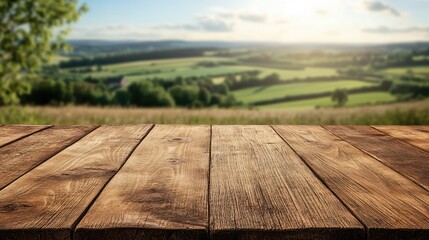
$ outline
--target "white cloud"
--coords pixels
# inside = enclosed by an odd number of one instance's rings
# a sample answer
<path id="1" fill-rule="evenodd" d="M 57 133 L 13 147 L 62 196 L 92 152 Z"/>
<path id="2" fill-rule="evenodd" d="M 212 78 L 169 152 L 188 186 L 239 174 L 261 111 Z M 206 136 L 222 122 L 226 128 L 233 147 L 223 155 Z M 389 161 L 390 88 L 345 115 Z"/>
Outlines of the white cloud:
<path id="1" fill-rule="evenodd" d="M 408 27 L 404 28 L 393 28 L 385 26 L 378 26 L 380 27 L 372 28 L 366 28 L 361 31 L 368 33 L 386 34 L 390 34 L 409 33 L 429 33 L 429 27 L 415 26 Z"/>
<path id="2" fill-rule="evenodd" d="M 375 0 L 372 0 L 364 2 L 364 6 L 366 9 L 367 10 L 371 12 L 380 12 L 387 13 L 393 16 L 399 17 L 402 15 L 399 11 L 383 2 Z"/>
<path id="3" fill-rule="evenodd" d="M 247 12 L 242 12 L 238 14 L 239 19 L 243 20 L 241 21 L 246 21 L 256 23 L 263 23 L 267 21 L 267 16 L 265 13 Z"/>

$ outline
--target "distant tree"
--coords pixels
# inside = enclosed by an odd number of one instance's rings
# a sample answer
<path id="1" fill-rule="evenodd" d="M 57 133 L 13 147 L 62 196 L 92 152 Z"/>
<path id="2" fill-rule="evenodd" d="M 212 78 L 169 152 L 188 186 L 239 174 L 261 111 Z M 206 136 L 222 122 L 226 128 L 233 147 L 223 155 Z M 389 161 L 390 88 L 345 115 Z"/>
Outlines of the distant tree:
<path id="1" fill-rule="evenodd" d="M 212 94 L 211 101 L 210 100 L 210 105 L 220 106 L 222 104 L 224 97 L 223 95 L 216 93 L 214 94 Z"/>
<path id="2" fill-rule="evenodd" d="M 169 89 L 169 92 L 175 101 L 175 103 L 179 106 L 184 106 L 191 107 L 194 102 L 199 100 L 199 90 L 198 86 L 190 85 L 177 85 Z"/>
<path id="3" fill-rule="evenodd" d="M 348 93 L 346 89 L 338 89 L 334 91 L 331 98 L 333 100 L 331 101 L 337 102 L 337 105 L 341 107 L 345 105 L 347 103 L 348 99 Z"/>
<path id="4" fill-rule="evenodd" d="M 202 87 L 201 86 L 199 93 L 199 100 L 203 105 L 208 106 L 210 104 L 211 98 L 211 94 L 206 88 Z"/>
<path id="5" fill-rule="evenodd" d="M 217 88 L 218 88 L 218 91 L 217 92 L 224 95 L 228 95 L 230 91 L 230 90 L 227 84 L 225 83 L 221 83 L 223 84 L 219 84 Z"/>
<path id="6" fill-rule="evenodd" d="M 274 74 L 271 74 L 265 77 L 263 80 L 268 83 L 276 83 L 280 81 L 280 76 L 276 73 L 272 73 Z"/>
<path id="7" fill-rule="evenodd" d="M 54 55 L 59 50 L 67 50 L 68 46 L 64 39 L 68 32 L 68 29 L 60 28 L 64 25 L 77 21 L 80 15 L 87 10 L 87 5 L 78 6 L 78 0 L 2 0 L 0 3 L 0 105 L 19 103 L 19 97 L 31 91 L 29 85 L 25 80 L 31 80 L 35 78 L 34 72 L 38 71 L 41 67 L 43 62 L 47 62 L 50 56 Z"/>
<path id="8" fill-rule="evenodd" d="M 224 97 L 222 102 L 220 106 L 226 108 L 230 108 L 238 105 L 239 103 L 236 99 L 234 95 L 232 94 L 230 94 L 225 97 Z"/>
<path id="9" fill-rule="evenodd" d="M 115 91 L 115 95 L 114 100 L 116 104 L 118 104 L 122 106 L 129 106 L 131 103 L 131 94 L 126 90 L 122 89 Z"/>
<path id="10" fill-rule="evenodd" d="M 67 100 L 68 90 L 66 85 L 64 81 L 56 81 L 49 79 L 45 79 L 41 80 L 35 80 L 32 85 L 32 90 L 30 95 L 24 97 L 24 102 L 28 103 L 40 105 L 53 104 L 58 104 L 63 103 Z"/>
<path id="11" fill-rule="evenodd" d="M 128 87 L 128 91 L 131 96 L 130 101 L 132 105 L 144 107 L 154 107 L 158 106 L 167 107 L 173 107 L 175 104 L 174 100 L 168 92 L 166 92 L 164 88 L 159 85 L 155 86 L 152 82 L 146 81 L 139 82 L 133 83 Z"/>

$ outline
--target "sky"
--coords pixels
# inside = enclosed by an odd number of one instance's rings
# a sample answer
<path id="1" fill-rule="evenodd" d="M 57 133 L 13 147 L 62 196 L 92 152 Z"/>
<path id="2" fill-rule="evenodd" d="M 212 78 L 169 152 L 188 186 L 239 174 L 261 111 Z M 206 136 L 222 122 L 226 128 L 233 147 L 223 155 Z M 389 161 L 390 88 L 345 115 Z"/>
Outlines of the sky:
<path id="1" fill-rule="evenodd" d="M 86 3 L 90 9 L 79 21 L 71 26 L 72 31 L 68 39 L 137 40 L 141 41 L 164 40 L 190 40 L 249 41 L 299 43 L 384 43 L 396 42 L 429 41 L 429 0 L 198 0 L 80 0 L 81 3 Z"/>

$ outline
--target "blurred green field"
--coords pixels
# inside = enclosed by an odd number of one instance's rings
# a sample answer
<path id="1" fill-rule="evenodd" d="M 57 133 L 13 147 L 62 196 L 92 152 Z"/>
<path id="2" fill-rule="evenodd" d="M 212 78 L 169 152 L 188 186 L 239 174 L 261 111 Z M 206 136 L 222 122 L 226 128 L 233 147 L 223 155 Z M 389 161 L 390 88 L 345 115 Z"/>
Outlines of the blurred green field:
<path id="1" fill-rule="evenodd" d="M 411 67 L 395 68 L 391 68 L 384 71 L 385 73 L 395 75 L 407 75 L 408 71 L 411 70 L 412 70 L 413 74 L 420 75 L 429 75 L 429 66 L 420 66 L 418 67 Z"/>
<path id="2" fill-rule="evenodd" d="M 199 62 L 211 62 L 215 63 L 226 62 L 234 62 L 234 60 L 229 58 L 209 57 L 197 57 L 195 58 L 183 58 L 162 60 L 144 61 L 131 62 L 120 64 L 103 65 L 102 70 L 103 71 L 97 72 L 88 73 L 87 76 L 96 77 L 105 77 L 115 75 L 141 75 L 148 78 L 152 78 L 167 73 L 184 71 L 189 70 L 196 66 Z"/>
<path id="3" fill-rule="evenodd" d="M 331 107 L 335 105 L 335 104 L 330 97 L 325 97 L 323 98 L 317 98 L 308 100 L 304 100 L 288 102 L 268 105 L 261 106 L 260 109 L 266 109 L 264 110 L 273 109 L 312 109 L 318 107 L 316 106 L 323 107 Z M 396 97 L 389 93 L 383 92 L 370 92 L 372 93 L 352 94 L 348 96 L 348 101 L 346 106 L 357 106 L 361 105 L 370 104 L 387 103 L 396 101 Z"/>
<path id="4" fill-rule="evenodd" d="M 302 70 L 291 70 L 266 67 L 262 67 L 255 65 L 249 66 L 239 63 L 235 58 L 215 57 L 206 56 L 208 57 L 183 58 L 163 60 L 143 61 L 131 62 L 120 64 L 103 65 L 100 72 L 94 69 L 90 72 L 84 74 L 85 77 L 101 78 L 105 77 L 122 75 L 126 76 L 127 80 L 131 82 L 146 79 L 160 78 L 171 79 L 178 77 L 190 77 L 217 76 L 257 70 L 261 72 L 261 78 L 274 73 L 278 73 L 282 80 L 287 80 L 299 78 L 337 76 L 337 70 L 329 68 L 314 68 L 310 67 Z M 220 65 L 211 67 L 197 66 L 202 62 L 211 62 Z M 84 68 L 75 68 L 70 70 L 75 71 L 84 70 Z M 233 63 L 238 65 L 226 65 L 224 63 Z"/>
<path id="5" fill-rule="evenodd" d="M 245 103 L 250 103 L 260 101 L 280 98 L 288 96 L 293 96 L 306 94 L 310 94 L 322 92 L 329 92 L 339 88 L 348 89 L 358 88 L 362 87 L 371 86 L 375 85 L 372 83 L 354 80 L 345 80 L 338 81 L 323 82 L 315 83 L 301 83 L 287 84 L 277 85 L 265 87 L 264 86 L 258 87 L 247 88 L 242 90 L 235 91 L 233 92 L 237 99 Z"/>
<path id="6" fill-rule="evenodd" d="M 187 67 L 178 69 L 174 69 L 166 70 L 160 73 L 146 74 L 142 75 L 128 76 L 126 78 L 129 82 L 133 82 L 142 80 L 147 79 L 161 78 L 166 79 L 173 79 L 177 77 L 185 77 L 183 78 L 192 77 L 196 77 L 215 76 L 233 74 L 237 74 L 252 70 L 254 69 L 238 66 L 218 66 L 216 67 L 209 67 L 211 68 L 203 67 Z"/>

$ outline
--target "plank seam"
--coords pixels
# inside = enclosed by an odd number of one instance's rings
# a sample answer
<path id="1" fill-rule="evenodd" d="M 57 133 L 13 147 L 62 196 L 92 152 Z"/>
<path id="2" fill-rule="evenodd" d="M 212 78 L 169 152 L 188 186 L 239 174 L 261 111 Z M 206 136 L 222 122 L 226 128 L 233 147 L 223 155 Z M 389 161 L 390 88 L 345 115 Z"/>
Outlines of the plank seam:
<path id="1" fill-rule="evenodd" d="M 208 222 L 207 230 L 208 237 L 206 237 L 210 240 L 211 238 L 211 221 L 210 217 L 211 217 L 210 213 L 211 213 L 210 203 L 210 199 L 211 193 L 210 195 L 211 189 L 211 175 L 212 157 L 212 147 L 213 131 L 213 127 L 214 126 L 210 125 L 210 132 L 209 151 L 209 158 L 208 177 L 208 183 L 207 202 L 207 206 L 208 212 L 207 210 Z"/>
<path id="2" fill-rule="evenodd" d="M 82 136 L 69 144 L 70 145 L 65 146 L 51 156 L 42 161 L 27 171 L 18 176 L 18 177 L 3 187 L 0 188 L 0 191 L 4 189 L 16 181 L 21 178 L 25 175 L 41 165 L 46 162 L 50 159 L 57 155 L 63 151 L 76 143 L 89 134 L 101 126 L 95 126 L 95 128 Z M 34 133 L 36 133 L 50 128 L 54 126 L 52 124 L 51 126 L 40 130 L 36 132 Z M 33 134 L 28 135 L 29 136 Z"/>
<path id="3" fill-rule="evenodd" d="M 270 125 L 270 126 L 276 133 L 292 150 L 299 158 L 309 169 L 315 176 L 340 202 L 355 218 L 364 228 L 365 232 L 365 236 L 364 240 L 369 240 L 369 231 L 368 227 L 364 224 L 364 221 L 359 218 L 351 208 L 349 208 L 347 204 L 336 194 L 320 176 L 320 175 L 315 172 L 315 171 L 307 162 L 287 141 L 273 126 L 274 125 Z"/>
<path id="4" fill-rule="evenodd" d="M 20 140 L 35 134 L 50 128 L 54 126 L 55 125 L 48 125 L 36 131 L 20 137 L 12 141 L 2 145 L 0 145 L 0 148 L 7 146 Z M 4 126 L 8 126 L 6 125 L 1 125 Z"/>
<path id="5" fill-rule="evenodd" d="M 125 160 L 118 169 L 115 174 L 112 175 L 99 191 L 96 195 L 91 201 L 82 213 L 76 220 L 74 224 L 71 226 L 70 231 L 71 240 L 75 240 L 75 232 L 76 228 L 81 221 L 95 202 L 107 186 L 112 179 L 116 176 L 127 162 L 131 156 L 135 151 L 138 147 L 149 134 L 154 129 L 155 125 L 151 125 L 151 126 L 144 136 L 139 141 L 136 145 L 129 153 L 126 157 Z"/>
<path id="6" fill-rule="evenodd" d="M 416 185 L 420 188 L 421 188 L 425 191 L 429 191 L 426 187 L 423 186 L 411 177 L 408 176 L 398 171 L 388 164 L 384 162 L 376 156 L 364 150 L 343 138 L 331 131 L 327 128 L 325 126 L 321 126 L 330 133 L 344 141 L 351 145 L 353 147 L 357 149 L 370 157 L 376 161 L 380 163 L 393 171 L 397 173 L 401 176 L 410 181 Z M 384 132 L 379 131 L 379 132 L 384 133 Z"/>
<path id="7" fill-rule="evenodd" d="M 418 146 L 411 143 L 406 140 L 404 140 L 400 138 L 398 138 L 390 134 L 389 133 L 377 128 L 377 126 L 370 125 L 370 127 L 378 131 L 394 138 L 415 148 L 417 148 L 424 151 L 429 153 L 429 151 Z"/>

